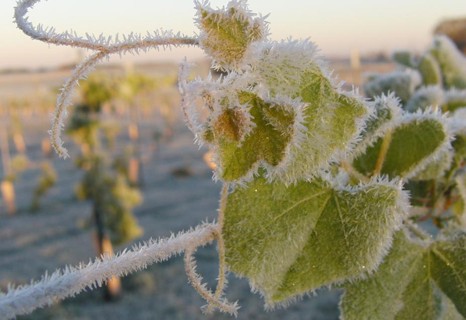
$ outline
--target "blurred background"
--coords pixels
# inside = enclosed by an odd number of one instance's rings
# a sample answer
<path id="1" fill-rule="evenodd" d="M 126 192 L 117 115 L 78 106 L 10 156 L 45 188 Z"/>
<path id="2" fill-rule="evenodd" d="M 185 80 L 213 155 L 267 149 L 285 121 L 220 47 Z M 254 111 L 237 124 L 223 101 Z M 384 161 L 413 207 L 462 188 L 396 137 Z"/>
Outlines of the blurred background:
<path id="1" fill-rule="evenodd" d="M 52 152 L 48 138 L 49 120 L 59 88 L 75 66 L 88 52 L 72 48 L 51 46 L 27 37 L 12 23 L 15 0 L 0 1 L 0 155 L 1 159 L 0 246 L 0 290 L 5 291 L 9 283 L 21 284 L 68 264 L 74 265 L 103 253 L 110 253 L 131 245 L 135 241 L 166 236 L 216 216 L 221 184 L 213 182 L 208 151 L 193 144 L 193 135 L 185 126 L 179 107 L 180 98 L 176 86 L 178 62 L 185 57 L 196 64 L 192 75 L 206 76 L 209 72 L 210 63 L 201 50 L 194 48 L 153 51 L 137 56 L 128 55 L 114 58 L 98 67 L 76 92 L 65 133 L 65 142 L 72 159 L 60 160 Z M 435 33 L 448 34 L 462 52 L 466 54 L 466 4 L 462 0 L 320 1 L 280 1 L 249 0 L 249 8 L 254 12 L 269 14 L 271 40 L 309 38 L 318 45 L 339 79 L 346 81 L 348 87 L 361 85 L 367 72 L 387 72 L 396 68 L 390 57 L 396 50 L 407 50 L 419 55 L 427 50 Z M 177 258 L 121 279 L 114 279 L 103 289 L 83 294 L 21 319 L 203 319 L 200 307 L 205 303 L 187 283 L 181 258 Z M 198 32 L 193 20 L 194 6 L 191 1 L 49 0 L 37 4 L 30 14 L 30 22 L 55 27 L 57 31 L 74 30 L 78 33 L 109 34 L 152 31 L 162 29 L 194 35 Z M 337 319 L 339 291 L 322 290 L 317 297 L 308 297 L 284 310 L 265 312 L 259 296 L 251 294 L 246 281 L 230 276 L 229 299 L 240 301 L 239 319 Z M 199 271 L 213 287 L 218 266 L 215 248 L 209 247 L 198 251 Z M 212 7 L 223 6 L 227 2 L 216 0 L 211 2 Z M 227 319 L 231 317 L 215 314 L 211 319 Z"/>

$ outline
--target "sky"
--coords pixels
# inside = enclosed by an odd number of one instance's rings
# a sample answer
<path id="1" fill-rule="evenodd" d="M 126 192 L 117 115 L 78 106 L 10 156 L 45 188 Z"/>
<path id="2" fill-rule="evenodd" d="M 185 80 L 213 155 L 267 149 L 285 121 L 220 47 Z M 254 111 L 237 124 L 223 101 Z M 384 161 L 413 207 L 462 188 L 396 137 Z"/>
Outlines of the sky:
<path id="1" fill-rule="evenodd" d="M 389 53 L 402 48 L 422 52 L 430 43 L 433 29 L 438 22 L 445 18 L 466 17 L 466 0 L 460 0 L 308 0 L 249 0 L 248 5 L 252 11 L 263 15 L 270 14 L 267 20 L 270 24 L 271 39 L 278 40 L 290 37 L 295 39 L 309 38 L 317 44 L 324 55 L 345 57 L 356 50 L 363 54 L 385 51 Z M 54 27 L 58 30 L 74 30 L 80 34 L 90 33 L 110 35 L 134 32 L 144 33 L 160 29 L 179 31 L 188 35 L 195 35 L 198 31 L 193 20 L 194 14 L 194 3 L 190 0 L 48 0 L 36 4 L 29 14 L 31 22 Z M 18 29 L 13 22 L 13 10 L 17 0 L 0 0 L 0 69 L 11 68 L 24 68 L 52 67 L 62 64 L 75 63 L 80 55 L 87 54 L 72 48 L 52 46 L 29 38 Z M 202 51 L 194 48 L 190 49 L 183 48 L 165 52 L 152 51 L 139 57 L 123 57 L 123 60 L 150 61 L 180 61 L 185 55 L 190 59 L 196 59 L 203 56 Z M 212 0 L 210 5 L 215 8 L 226 5 L 228 1 Z"/>

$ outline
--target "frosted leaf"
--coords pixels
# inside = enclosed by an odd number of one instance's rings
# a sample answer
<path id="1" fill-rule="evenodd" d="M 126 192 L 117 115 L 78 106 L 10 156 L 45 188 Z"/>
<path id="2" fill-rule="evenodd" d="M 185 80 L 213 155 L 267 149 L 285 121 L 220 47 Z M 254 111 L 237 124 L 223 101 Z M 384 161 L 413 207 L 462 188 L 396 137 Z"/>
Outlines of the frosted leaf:
<path id="1" fill-rule="evenodd" d="M 422 77 L 423 83 L 426 86 L 435 85 L 442 86 L 443 84 L 442 71 L 439 64 L 435 58 L 429 53 L 425 53 L 421 58 L 417 67 L 417 68 L 420 73 Z"/>
<path id="2" fill-rule="evenodd" d="M 436 242 L 431 249 L 431 257 L 430 261 L 431 267 L 431 276 L 439 287 L 452 301 L 459 312 L 466 318 L 466 267 L 466 233 L 457 234 L 454 239 L 444 239 L 446 240 Z"/>
<path id="3" fill-rule="evenodd" d="M 292 298 L 324 286 L 359 277 L 362 272 L 375 270 L 390 245 L 393 231 L 399 227 L 406 203 L 406 197 L 399 187 L 387 182 L 375 182 L 350 189 L 345 189 L 334 187 L 324 180 L 316 179 L 311 182 L 301 181 L 289 186 L 279 182 L 267 183 L 265 179 L 259 178 L 248 184 L 247 188 L 237 188 L 228 197 L 223 231 L 226 251 L 226 261 L 231 271 L 248 278 L 252 286 L 263 294 L 268 305 L 284 302 Z"/>
<path id="4" fill-rule="evenodd" d="M 453 154 L 452 150 L 446 150 L 437 156 L 435 160 L 430 163 L 417 173 L 413 178 L 415 180 L 427 180 L 438 179 L 442 177 L 446 170 L 450 169 L 452 162 L 453 158 Z"/>
<path id="5" fill-rule="evenodd" d="M 239 93 L 237 98 L 238 102 L 243 108 L 233 105 L 225 105 L 222 111 L 208 121 L 203 134 L 204 140 L 211 144 L 216 152 L 216 156 L 218 168 L 218 177 L 227 181 L 239 181 L 251 179 L 261 165 L 271 171 L 286 160 L 286 151 L 293 138 L 297 134 L 294 130 L 298 109 L 291 105 L 275 103 L 271 101 L 266 101 L 252 93 L 244 91 Z"/>
<path id="6" fill-rule="evenodd" d="M 396 98 L 394 94 L 389 94 L 388 96 L 384 95 L 375 98 L 375 100 L 369 104 L 371 115 L 365 124 L 365 127 L 361 134 L 361 140 L 358 144 L 355 151 L 355 155 L 359 154 L 363 152 L 380 137 L 383 137 L 386 131 L 392 127 L 394 122 L 399 121 L 402 114 L 402 110 L 398 98 Z"/>
<path id="7" fill-rule="evenodd" d="M 297 138 L 298 143 L 290 146 L 289 153 L 289 161 L 277 171 L 268 175 L 273 178 L 277 178 L 287 183 L 315 176 L 320 170 L 328 168 L 331 162 L 335 161 L 351 149 L 363 126 L 363 122 L 367 118 L 369 111 L 363 101 L 352 93 L 343 92 L 329 75 L 323 63 L 317 55 L 315 45 L 306 40 L 302 41 L 286 40 L 287 41 L 268 43 L 259 48 L 258 61 L 252 67 L 251 74 L 258 79 L 258 90 L 268 91 L 272 95 L 283 95 L 299 99 L 307 104 L 303 114 L 302 127 Z"/>
<path id="8" fill-rule="evenodd" d="M 246 64 L 248 57 L 248 51 L 250 46 L 253 42 L 265 39 L 268 32 L 265 20 L 261 17 L 257 17 L 248 10 L 245 1 L 236 1 L 234 0 L 229 2 L 226 8 L 215 10 L 209 7 L 207 3 L 202 3 L 196 2 L 197 16 L 196 21 L 201 31 L 199 38 L 199 45 L 203 49 L 215 60 L 214 65 L 221 69 L 239 69 Z"/>
<path id="9" fill-rule="evenodd" d="M 392 92 L 401 99 L 402 103 L 406 103 L 414 92 L 416 88 L 422 83 L 421 75 L 416 70 L 405 70 L 403 71 L 396 71 L 385 74 L 377 74 L 371 75 L 368 81 L 363 86 L 365 94 L 369 97 L 375 97 L 384 94 L 388 94 Z"/>
<path id="10" fill-rule="evenodd" d="M 438 86 L 428 86 L 426 87 L 422 87 L 415 91 L 411 97 L 406 104 L 405 109 L 409 112 L 415 112 L 419 110 L 423 111 L 430 107 L 438 107 L 442 105 L 444 101 L 444 92 L 442 88 Z"/>
<path id="11" fill-rule="evenodd" d="M 429 111 L 425 113 L 406 114 L 397 121 L 393 123 L 391 128 L 387 127 L 387 131 L 383 137 L 379 137 L 375 142 L 366 149 L 364 153 L 355 158 L 353 165 L 358 171 L 369 176 L 375 173 L 388 175 L 390 177 L 411 177 L 421 170 L 425 168 L 425 166 L 438 159 L 441 154 L 450 148 L 450 143 L 451 135 L 444 119 L 436 113 Z"/>
<path id="12" fill-rule="evenodd" d="M 416 59 L 411 52 L 407 51 L 398 51 L 393 53 L 392 58 L 395 62 L 402 66 L 412 68 L 414 68 L 416 63 Z"/>
<path id="13" fill-rule="evenodd" d="M 451 89 L 445 92 L 445 101 L 442 107 L 443 111 L 446 112 L 453 112 L 461 108 L 466 108 L 466 90 Z"/>
<path id="14" fill-rule="evenodd" d="M 251 69 L 240 74 L 231 72 L 225 77 L 217 81 L 208 81 L 197 80 L 190 82 L 181 81 L 185 108 L 188 120 L 198 140 L 209 143 L 215 154 L 214 158 L 218 165 L 216 176 L 227 181 L 240 183 L 251 180 L 260 167 L 267 169 L 265 175 L 270 180 L 280 180 L 286 183 L 313 177 L 349 151 L 358 137 L 369 112 L 363 101 L 354 94 L 341 91 L 325 73 L 321 68 L 318 60 L 315 56 L 315 46 L 307 41 L 293 41 L 289 40 L 263 47 L 256 56 L 257 60 L 251 62 Z M 192 106 L 199 99 L 203 100 L 209 115 L 205 122 L 197 121 L 198 117 Z M 267 73 L 266 66 L 271 68 Z"/>
<path id="15" fill-rule="evenodd" d="M 437 260 L 444 254 L 443 249 L 447 244 L 440 242 L 431 244 L 411 241 L 403 232 L 398 232 L 395 236 L 393 245 L 391 250 L 377 271 L 372 275 L 368 275 L 366 279 L 345 285 L 345 291 L 340 306 L 342 317 L 347 320 L 374 319 L 448 319 L 460 319 L 459 310 L 464 315 L 460 308 L 464 308 L 465 291 L 456 299 L 456 290 L 462 290 L 461 282 L 465 280 L 464 263 L 465 246 L 461 247 L 452 242 L 447 242 L 454 247 L 450 253 L 456 257 L 447 261 L 456 262 L 461 262 L 454 259 L 463 254 L 462 264 L 456 264 L 450 268 L 459 267 L 454 270 L 449 270 Z M 451 285 L 450 292 L 443 290 L 442 286 L 451 280 L 455 280 Z M 451 299 L 456 306 L 456 310 L 447 299 Z M 448 278 L 442 279 L 446 272 L 450 274 Z M 458 275 L 457 279 L 452 279 L 450 275 Z M 461 242 L 465 240 L 463 235 Z"/>
<path id="16" fill-rule="evenodd" d="M 319 73 L 326 68 L 318 54 L 318 49 L 316 45 L 308 40 L 295 40 L 289 39 L 278 42 L 265 42 L 259 43 L 254 46 L 254 54 L 257 58 L 255 62 L 252 66 L 252 73 L 258 81 L 260 87 L 272 95 L 288 96 L 292 98 L 300 97 L 302 88 L 306 86 L 307 82 L 306 76 L 312 72 Z M 323 79 L 326 76 L 322 75 Z"/>

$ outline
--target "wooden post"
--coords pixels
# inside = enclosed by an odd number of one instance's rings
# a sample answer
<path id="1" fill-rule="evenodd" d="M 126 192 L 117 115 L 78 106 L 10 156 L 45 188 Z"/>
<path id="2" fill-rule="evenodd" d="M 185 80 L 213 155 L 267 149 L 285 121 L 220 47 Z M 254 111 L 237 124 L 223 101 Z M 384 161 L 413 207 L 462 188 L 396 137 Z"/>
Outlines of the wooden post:
<path id="1" fill-rule="evenodd" d="M 361 74 L 361 64 L 360 53 L 358 49 L 354 49 L 351 51 L 350 60 L 351 69 L 352 77 L 352 84 L 355 85 L 360 85 L 361 79 L 360 72 Z"/>
<path id="2" fill-rule="evenodd" d="M 45 158 L 50 158 L 52 154 L 52 149 L 51 144 L 49 138 L 44 138 L 41 142 L 41 146 L 42 152 Z"/>
<path id="3" fill-rule="evenodd" d="M 98 256 L 114 255 L 113 248 L 110 240 L 105 233 L 102 214 L 98 201 L 94 200 L 93 216 L 96 228 L 95 238 Z M 104 287 L 104 299 L 107 301 L 112 301 L 118 298 L 121 294 L 121 283 L 120 278 L 114 276 L 109 279 Z"/>
<path id="4" fill-rule="evenodd" d="M 0 150 L 2 158 L 3 178 L 0 187 L 3 199 L 6 205 L 7 213 L 11 215 L 15 214 L 16 210 L 15 201 L 15 195 L 13 183 L 5 178 L 10 172 L 10 165 L 11 161 L 9 149 L 9 145 L 7 131 L 5 126 L 1 124 L 0 129 Z"/>
<path id="5" fill-rule="evenodd" d="M 14 186 L 12 182 L 8 180 L 3 180 L 5 181 L 2 181 L 0 186 L 3 200 L 6 206 L 7 211 L 9 215 L 14 215 L 16 211 L 15 198 L 15 193 Z"/>
<path id="6" fill-rule="evenodd" d="M 134 185 L 138 185 L 139 180 L 139 176 L 140 172 L 139 163 L 138 159 L 132 157 L 129 159 L 128 178 L 130 184 Z"/>
<path id="7" fill-rule="evenodd" d="M 13 136 L 13 141 L 15 145 L 15 147 L 18 153 L 23 154 L 27 153 L 26 152 L 26 146 L 23 134 L 21 133 L 15 133 Z"/>

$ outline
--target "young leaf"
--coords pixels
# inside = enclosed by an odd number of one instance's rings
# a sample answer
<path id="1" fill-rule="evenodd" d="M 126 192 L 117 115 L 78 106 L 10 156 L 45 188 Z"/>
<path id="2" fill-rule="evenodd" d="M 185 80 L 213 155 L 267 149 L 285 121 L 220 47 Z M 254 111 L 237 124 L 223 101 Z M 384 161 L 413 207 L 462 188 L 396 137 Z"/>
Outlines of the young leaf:
<path id="1" fill-rule="evenodd" d="M 310 81 L 309 86 L 304 89 L 302 94 L 303 100 L 309 103 L 304 112 L 304 136 L 300 138 L 300 143 L 290 147 L 290 159 L 285 170 L 276 173 L 284 182 L 293 182 L 298 179 L 311 178 L 320 170 L 327 167 L 329 163 L 348 151 L 361 129 L 361 121 L 367 116 L 368 111 L 365 105 L 357 99 L 335 91 L 328 82 L 319 75 L 309 75 L 310 80 L 315 77 L 319 80 L 313 83 Z"/>
<path id="2" fill-rule="evenodd" d="M 294 109 L 287 106 L 276 105 L 266 102 L 253 93 L 243 92 L 238 94 L 239 103 L 248 106 L 250 118 L 253 123 L 250 129 L 245 128 L 245 121 L 246 115 L 242 115 L 238 109 L 225 108 L 216 118 L 211 120 L 204 135 L 217 149 L 219 165 L 219 177 L 227 181 L 237 181 L 242 178 L 251 176 L 250 172 L 254 173 L 261 164 L 271 167 L 279 165 L 284 158 L 286 149 L 292 138 L 295 118 Z M 247 135 L 242 133 L 248 131 Z"/>
<path id="3" fill-rule="evenodd" d="M 268 172 L 268 177 L 277 178 L 287 183 L 293 182 L 300 179 L 313 177 L 320 170 L 327 167 L 330 162 L 349 149 L 352 143 L 361 131 L 363 121 L 368 115 L 368 109 L 361 100 L 350 94 L 342 92 L 329 76 L 323 63 L 317 55 L 317 48 L 311 41 L 300 41 L 289 40 L 279 42 L 267 43 L 257 48 L 258 54 L 258 61 L 252 67 L 252 72 L 260 86 L 269 91 L 272 96 L 286 96 L 303 101 L 307 105 L 302 116 L 302 132 L 298 132 L 298 143 L 290 145 L 288 161 L 278 171 Z"/>
<path id="4" fill-rule="evenodd" d="M 268 33 L 264 19 L 260 18 L 253 18 L 255 15 L 249 12 L 244 1 L 230 1 L 226 8 L 218 10 L 214 10 L 196 1 L 197 13 L 197 22 L 201 32 L 199 39 L 199 45 L 214 59 L 220 69 L 238 69 L 244 64 L 248 49 L 251 43 L 265 38 Z"/>
<path id="5" fill-rule="evenodd" d="M 449 135 L 442 119 L 434 114 L 416 114 L 410 115 L 408 114 L 392 128 L 386 132 L 385 136 L 377 139 L 372 146 L 368 147 L 364 154 L 358 156 L 354 161 L 353 166 L 360 172 L 367 175 L 378 174 L 385 174 L 392 178 L 397 176 L 402 177 L 409 177 L 415 174 L 436 158 L 439 154 L 448 149 L 449 143 Z"/>
<path id="6" fill-rule="evenodd" d="M 228 196 L 223 231 L 225 242 L 227 264 L 233 272 L 249 278 L 253 287 L 262 292 L 268 305 L 276 304 L 326 285 L 356 278 L 365 270 L 372 271 L 377 267 L 391 242 L 393 230 L 399 227 L 402 214 L 400 203 L 404 206 L 404 197 L 399 188 L 388 183 L 376 182 L 349 190 L 335 188 L 324 180 L 316 179 L 311 182 L 301 181 L 289 186 L 279 182 L 267 183 L 264 178 L 258 178 L 248 184 L 247 188 L 237 188 Z"/>
<path id="7" fill-rule="evenodd" d="M 257 45 L 255 49 L 257 58 L 252 66 L 252 73 L 260 84 L 273 96 L 287 96 L 293 98 L 301 96 L 301 90 L 306 86 L 308 82 L 315 82 L 320 83 L 328 79 L 321 73 L 325 72 L 325 65 L 318 55 L 318 48 L 313 42 L 306 40 L 293 40 L 289 39 L 278 42 L 263 42 Z M 308 74 L 313 72 L 314 74 Z"/>
<path id="8" fill-rule="evenodd" d="M 453 306 L 452 308 L 448 299 L 439 289 L 435 274 L 435 264 L 434 259 L 436 245 L 423 244 L 409 240 L 404 232 L 400 231 L 395 236 L 392 248 L 382 264 L 374 275 L 368 275 L 367 279 L 348 284 L 340 304 L 343 320 L 378 319 L 459 319 L 460 316 Z M 453 286 L 458 289 L 458 283 Z M 464 299 L 464 290 L 462 298 Z M 464 245 L 462 251 L 464 252 Z"/>

